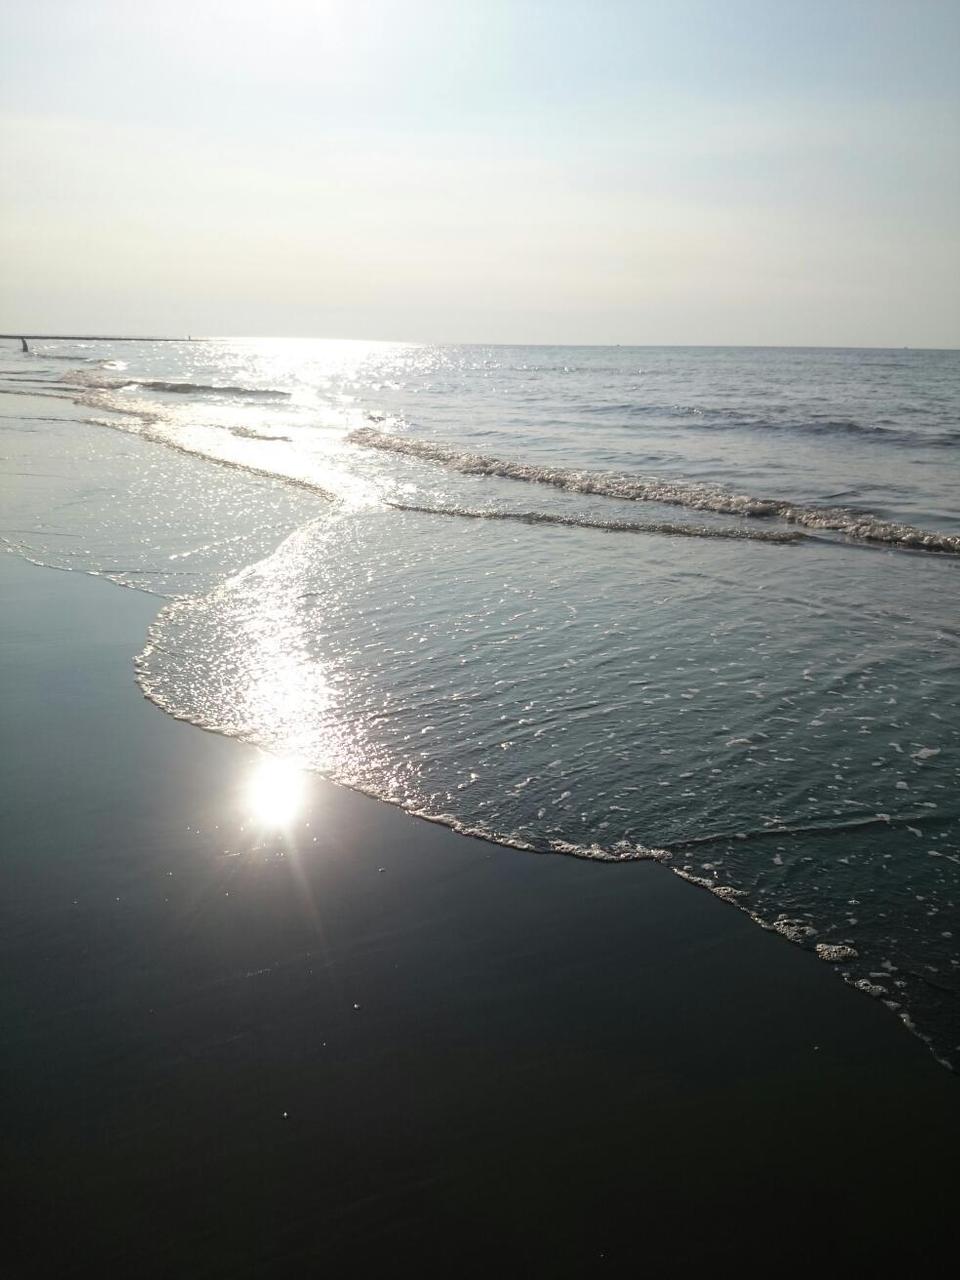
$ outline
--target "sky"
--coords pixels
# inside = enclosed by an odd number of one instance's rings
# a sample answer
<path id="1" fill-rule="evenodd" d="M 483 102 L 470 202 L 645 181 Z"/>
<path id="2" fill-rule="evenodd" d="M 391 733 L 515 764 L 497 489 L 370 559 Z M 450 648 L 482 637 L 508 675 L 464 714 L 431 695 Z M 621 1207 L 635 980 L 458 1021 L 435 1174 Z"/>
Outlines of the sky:
<path id="1" fill-rule="evenodd" d="M 901 346 L 960 347 L 960 5 L 950 0 L 386 0 L 157 0 L 0 0 L 0 332 L 273 335 L 479 342 Z"/>

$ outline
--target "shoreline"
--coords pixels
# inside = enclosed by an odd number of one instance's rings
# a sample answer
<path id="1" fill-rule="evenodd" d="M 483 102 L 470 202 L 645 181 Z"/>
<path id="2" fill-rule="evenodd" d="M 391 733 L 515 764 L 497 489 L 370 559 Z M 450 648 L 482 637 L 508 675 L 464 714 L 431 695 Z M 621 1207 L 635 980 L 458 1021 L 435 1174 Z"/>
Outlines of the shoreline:
<path id="1" fill-rule="evenodd" d="M 957 1083 L 884 1007 L 844 985 L 827 965 L 651 861 L 608 863 L 528 854 L 465 835 L 311 775 L 305 808 L 287 837 L 252 835 L 242 793 L 261 751 L 171 718 L 141 696 L 132 662 L 162 601 L 75 573 L 46 573 L 12 553 L 0 556 L 5 593 L 7 898 L 4 918 L 8 1163 L 4 1189 L 18 1221 L 17 1275 L 75 1274 L 92 1265 L 133 1266 L 143 1275 L 297 1275 L 307 1265 L 438 1264 L 467 1269 L 472 1258 L 518 1259 L 548 1272 L 638 1261 L 669 1270 L 742 1257 L 746 1241 L 809 1263 L 920 1257 L 948 1239 L 960 1105 Z"/>

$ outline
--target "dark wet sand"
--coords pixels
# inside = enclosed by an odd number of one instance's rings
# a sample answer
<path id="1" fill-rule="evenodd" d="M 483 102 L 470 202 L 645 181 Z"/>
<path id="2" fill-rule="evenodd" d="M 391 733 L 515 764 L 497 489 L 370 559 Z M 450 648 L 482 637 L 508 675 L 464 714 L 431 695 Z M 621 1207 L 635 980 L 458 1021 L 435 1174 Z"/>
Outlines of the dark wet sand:
<path id="1" fill-rule="evenodd" d="M 695 1266 L 727 1262 L 747 1273 L 905 1262 L 919 1273 L 954 1234 L 960 1086 L 881 1005 L 847 988 L 826 965 L 751 924 L 744 915 L 650 863 L 613 866 L 535 856 L 467 839 L 316 779 L 292 840 L 256 841 L 243 830 L 242 787 L 258 753 L 170 719 L 140 697 L 130 667 L 158 602 L 82 576 L 42 570 L 3 555 L 3 1006 L 5 1275 L 227 1277 L 499 1272 L 689 1274 Z"/>

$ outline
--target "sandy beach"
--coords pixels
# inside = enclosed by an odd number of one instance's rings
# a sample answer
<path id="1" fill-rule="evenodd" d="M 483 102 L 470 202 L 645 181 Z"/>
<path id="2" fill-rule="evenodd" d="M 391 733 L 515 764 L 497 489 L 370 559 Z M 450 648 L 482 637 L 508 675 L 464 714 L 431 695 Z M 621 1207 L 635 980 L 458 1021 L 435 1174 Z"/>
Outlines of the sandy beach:
<path id="1" fill-rule="evenodd" d="M 170 719 L 140 696 L 131 667 L 158 601 L 84 576 L 40 569 L 9 555 L 0 557 L 3 584 L 5 893 L 3 912 L 6 1275 L 107 1274 L 205 1277 L 363 1273 L 404 1264 L 440 1274 L 511 1264 L 541 1275 L 646 1266 L 663 1275 L 725 1260 L 836 1266 L 925 1257 L 948 1238 L 960 1113 L 956 1082 L 882 1005 L 846 987 L 829 966 L 752 924 L 743 914 L 648 862 L 606 866 L 472 841 L 316 778 L 289 835 L 255 833 L 245 799 L 261 753 Z"/>

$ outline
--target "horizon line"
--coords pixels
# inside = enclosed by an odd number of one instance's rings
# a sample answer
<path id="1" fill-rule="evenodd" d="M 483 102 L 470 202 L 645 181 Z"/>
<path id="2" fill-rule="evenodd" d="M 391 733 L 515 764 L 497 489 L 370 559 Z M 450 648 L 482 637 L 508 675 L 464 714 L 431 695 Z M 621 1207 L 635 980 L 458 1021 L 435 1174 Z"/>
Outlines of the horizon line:
<path id="1" fill-rule="evenodd" d="M 736 343 L 574 342 L 466 341 L 377 338 L 321 337 L 314 335 L 186 335 L 182 336 L 152 335 L 43 334 L 21 331 L 0 334 L 0 340 L 112 342 L 145 342 L 188 343 L 277 341 L 330 342 L 364 342 L 395 343 L 414 346 L 442 346 L 606 348 L 709 349 L 815 350 L 888 351 L 960 351 L 960 346 L 929 346 L 910 344 L 831 344 L 809 343 Z"/>

